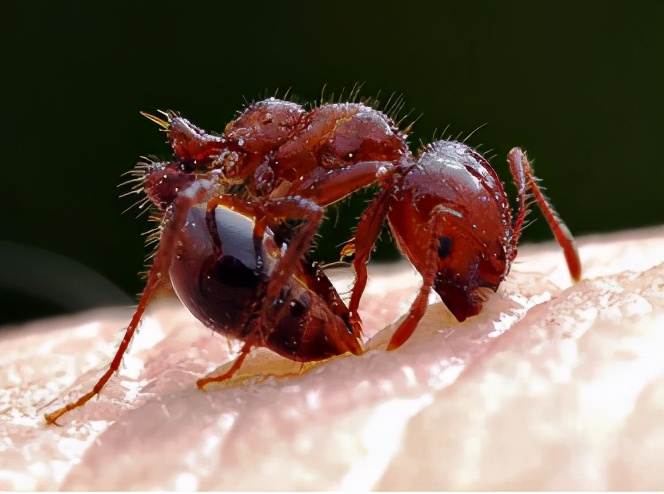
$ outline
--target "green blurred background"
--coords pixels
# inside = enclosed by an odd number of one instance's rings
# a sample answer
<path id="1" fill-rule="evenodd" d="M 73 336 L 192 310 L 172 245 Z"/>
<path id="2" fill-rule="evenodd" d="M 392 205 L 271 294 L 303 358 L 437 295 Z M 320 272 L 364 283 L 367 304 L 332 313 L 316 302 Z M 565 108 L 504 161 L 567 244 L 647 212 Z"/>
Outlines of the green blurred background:
<path id="1" fill-rule="evenodd" d="M 145 217 L 135 219 L 136 210 L 121 215 L 136 197 L 118 198 L 122 173 L 132 168 L 140 154 L 168 154 L 163 134 L 137 112 L 173 108 L 206 129 L 221 130 L 246 101 L 288 89 L 302 101 L 319 99 L 322 87 L 335 95 L 361 81 L 364 96 L 401 94 L 417 120 L 411 142 L 414 147 L 443 133 L 464 136 L 483 125 L 468 141 L 472 146 L 483 144 L 502 179 L 510 180 L 504 156 L 516 144 L 528 150 L 556 208 L 576 235 L 664 223 L 664 109 L 663 92 L 664 1 L 628 1 L 620 2 L 336 2 L 55 2 L 5 1 L 0 4 L 0 84 L 2 101 L 0 218 L 0 324 L 73 311 L 100 304 L 131 304 L 143 286 L 137 272 L 143 268 Z M 324 248 L 315 253 L 319 259 L 335 260 L 338 244 L 346 239 L 366 196 L 342 207 L 323 228 Z M 545 222 L 540 219 L 525 232 L 525 241 L 551 239 Z M 374 258 L 394 258 L 396 252 L 387 242 Z"/>

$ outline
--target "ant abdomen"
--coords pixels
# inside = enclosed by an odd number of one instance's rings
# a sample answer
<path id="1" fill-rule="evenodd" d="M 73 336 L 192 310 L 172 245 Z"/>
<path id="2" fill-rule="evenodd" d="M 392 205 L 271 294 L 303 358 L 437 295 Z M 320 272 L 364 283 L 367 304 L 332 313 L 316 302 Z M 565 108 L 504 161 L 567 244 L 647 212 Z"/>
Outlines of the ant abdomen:
<path id="1" fill-rule="evenodd" d="M 251 238 L 253 225 L 250 219 L 220 206 L 212 212 L 213 220 L 209 225 L 205 203 L 193 206 L 189 211 L 185 225 L 179 234 L 173 260 L 170 269 L 170 276 L 175 293 L 194 316 L 217 332 L 230 336 L 241 337 L 240 331 L 248 323 L 246 315 L 251 314 L 251 305 L 256 302 L 256 294 L 265 276 L 263 271 L 257 269 L 256 256 Z"/>
<path id="2" fill-rule="evenodd" d="M 347 352 L 362 353 L 359 341 L 350 328 L 348 311 L 327 278 L 316 265 L 304 260 L 298 266 L 297 271 L 282 288 L 280 298 L 273 300 L 265 300 L 265 289 L 284 246 L 277 244 L 271 231 L 267 230 L 263 238 L 255 243 L 253 235 L 254 219 L 220 205 L 208 212 L 206 202 L 193 206 L 189 211 L 186 222 L 179 234 L 170 269 L 170 278 L 177 295 L 190 312 L 207 326 L 223 335 L 241 339 L 254 338 L 256 346 L 264 346 L 292 360 L 301 361 L 320 360 Z M 269 304 L 269 328 L 259 315 L 263 304 Z"/>

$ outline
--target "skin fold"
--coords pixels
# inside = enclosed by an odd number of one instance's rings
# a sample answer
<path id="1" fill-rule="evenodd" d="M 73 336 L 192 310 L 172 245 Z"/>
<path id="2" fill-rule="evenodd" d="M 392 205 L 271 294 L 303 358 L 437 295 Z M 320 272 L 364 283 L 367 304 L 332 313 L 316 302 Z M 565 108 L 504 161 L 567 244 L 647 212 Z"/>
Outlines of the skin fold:
<path id="1" fill-rule="evenodd" d="M 168 292 L 152 304 L 120 372 L 95 400 L 59 419 L 60 427 L 46 426 L 42 416 L 69 397 L 87 391 L 107 365 L 131 315 L 130 309 L 99 310 L 10 328 L 0 332 L 0 490 L 370 490 L 550 490 L 663 490 L 662 460 L 664 453 L 664 276 L 664 226 L 647 229 L 579 238 L 579 248 L 584 270 L 583 280 L 572 286 L 560 250 L 553 244 L 521 247 L 511 272 L 480 314 L 459 324 L 436 298 L 413 335 L 398 351 L 384 351 L 397 319 L 406 312 L 421 280 L 407 263 L 369 267 L 369 282 L 360 309 L 364 321 L 367 353 L 361 356 L 344 355 L 319 363 L 303 365 L 286 360 L 265 349 L 254 350 L 231 382 L 200 392 L 194 381 L 229 362 L 239 347 L 202 326 Z M 352 273 L 334 269 L 328 273 L 343 296 L 351 285 Z"/>

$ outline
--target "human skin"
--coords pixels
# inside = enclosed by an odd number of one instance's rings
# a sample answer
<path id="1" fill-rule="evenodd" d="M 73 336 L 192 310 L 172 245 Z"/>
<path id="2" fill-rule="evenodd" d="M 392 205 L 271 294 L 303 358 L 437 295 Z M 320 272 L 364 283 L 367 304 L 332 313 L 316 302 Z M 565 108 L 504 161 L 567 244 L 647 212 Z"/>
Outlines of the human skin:
<path id="1" fill-rule="evenodd" d="M 303 367 L 263 349 L 253 351 L 234 380 L 201 392 L 195 386 L 196 379 L 233 359 L 232 346 L 195 320 L 172 297 L 154 301 L 121 371 L 95 400 L 59 419 L 60 427 L 46 425 L 42 414 L 90 388 L 109 362 L 132 312 L 128 310 L 100 310 L 69 317 L 39 321 L 3 332 L 0 354 L 0 490 L 348 490 L 595 490 L 664 490 L 664 226 L 578 239 L 584 270 L 582 282 L 571 284 L 561 253 L 554 244 L 522 247 L 511 272 L 480 314 L 459 325 L 440 302 L 432 304 L 411 339 L 397 351 L 384 352 L 397 318 L 405 313 L 420 280 L 406 263 L 373 268 L 361 310 L 368 340 L 363 356 L 346 355 Z M 341 291 L 348 287 L 349 273 L 330 272 Z"/>

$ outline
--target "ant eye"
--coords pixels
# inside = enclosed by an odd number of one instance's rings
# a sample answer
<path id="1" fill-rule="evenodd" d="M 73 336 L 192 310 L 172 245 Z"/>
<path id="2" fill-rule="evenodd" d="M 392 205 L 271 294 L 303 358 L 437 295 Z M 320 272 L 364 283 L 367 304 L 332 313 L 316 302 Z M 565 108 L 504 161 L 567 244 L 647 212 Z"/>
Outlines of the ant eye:
<path id="1" fill-rule="evenodd" d="M 452 246 L 452 238 L 444 236 L 440 236 L 439 238 L 438 255 L 440 259 L 444 259 L 451 254 Z"/>

